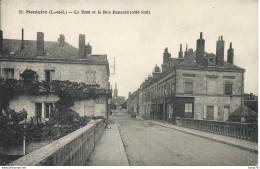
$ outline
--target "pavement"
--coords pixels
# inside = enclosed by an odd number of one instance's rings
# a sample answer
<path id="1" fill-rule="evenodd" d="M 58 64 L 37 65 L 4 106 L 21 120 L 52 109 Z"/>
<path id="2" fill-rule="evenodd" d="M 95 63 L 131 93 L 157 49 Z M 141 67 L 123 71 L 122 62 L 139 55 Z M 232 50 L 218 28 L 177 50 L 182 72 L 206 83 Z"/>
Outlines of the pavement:
<path id="1" fill-rule="evenodd" d="M 117 124 L 115 123 L 110 119 L 108 123 L 108 128 L 105 128 L 105 129 L 93 152 L 88 162 L 87 163 L 88 166 L 129 166 L 129 163 L 126 154 L 120 135 Z"/>
<path id="2" fill-rule="evenodd" d="M 171 124 L 157 121 L 151 120 L 145 120 L 145 121 L 164 127 L 169 128 L 187 133 L 188 134 L 190 134 L 208 139 L 214 141 L 221 143 L 222 143 L 236 147 L 258 153 L 258 143 L 250 141 L 240 139 L 222 135 L 217 134 L 213 133 L 205 132 L 193 129 L 181 127 Z M 140 120 L 144 120 L 144 119 L 138 116 L 136 118 Z"/>

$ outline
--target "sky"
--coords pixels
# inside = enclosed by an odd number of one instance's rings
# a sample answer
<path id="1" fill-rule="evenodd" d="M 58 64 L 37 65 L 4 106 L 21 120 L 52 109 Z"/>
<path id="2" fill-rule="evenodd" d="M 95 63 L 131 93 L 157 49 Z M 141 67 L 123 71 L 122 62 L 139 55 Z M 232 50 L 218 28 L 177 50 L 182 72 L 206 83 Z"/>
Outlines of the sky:
<path id="1" fill-rule="evenodd" d="M 155 64 L 161 66 L 163 58 L 164 48 L 168 47 L 169 51 L 173 57 L 178 57 L 179 46 L 183 43 L 183 48 L 187 43 L 189 48 L 196 49 L 196 41 L 199 37 L 200 32 L 203 32 L 203 37 L 205 40 L 205 51 L 209 53 L 216 53 L 216 43 L 218 36 L 222 35 L 225 42 L 225 61 L 227 56 L 227 50 L 231 41 L 234 49 L 234 64 L 245 69 L 245 92 L 258 94 L 258 53 L 257 0 L 165 0 L 161 1 L 153 0 L 83 0 L 2 0 L 1 5 L 1 27 L 5 39 L 21 39 L 21 29 L 23 26 L 25 33 L 25 40 L 36 40 L 36 32 L 44 32 L 44 37 L 45 41 L 56 41 L 60 34 L 65 34 L 65 41 L 78 48 L 78 38 L 79 34 L 86 34 L 86 42 L 90 42 L 93 54 L 107 54 L 110 65 L 113 66 L 113 60 L 116 59 L 116 70 L 115 75 L 112 67 L 110 69 L 111 74 L 110 79 L 110 83 L 114 86 L 116 81 L 118 90 L 120 96 L 128 97 L 128 92 L 132 92 L 138 89 L 143 81 L 151 74 Z M 65 10 L 74 12 L 83 10 L 88 11 L 110 11 L 114 10 L 119 11 L 145 11 L 149 10 L 150 14 L 83 14 L 52 15 L 48 14 L 25 14 L 26 10 Z M 24 14 L 19 14 L 19 10 L 23 10 Z"/>

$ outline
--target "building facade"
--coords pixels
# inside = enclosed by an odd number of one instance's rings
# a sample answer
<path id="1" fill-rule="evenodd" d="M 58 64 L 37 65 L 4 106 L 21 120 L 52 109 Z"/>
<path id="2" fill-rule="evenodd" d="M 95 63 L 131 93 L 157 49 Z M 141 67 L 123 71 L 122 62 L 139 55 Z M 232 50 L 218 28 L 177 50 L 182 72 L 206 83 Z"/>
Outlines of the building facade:
<path id="1" fill-rule="evenodd" d="M 39 75 L 37 77 L 38 81 L 43 81 L 50 82 L 54 80 L 76 82 L 80 84 L 81 83 L 92 85 L 98 85 L 103 92 L 100 92 L 98 98 L 94 99 L 80 100 L 75 102 L 72 108 L 82 116 L 106 116 L 108 104 L 108 99 L 111 94 L 109 80 L 110 73 L 109 70 L 109 64 L 106 55 L 96 55 L 92 54 L 92 46 L 85 44 L 85 35 L 81 34 L 79 36 L 79 50 L 65 41 L 65 35 L 60 35 L 57 42 L 53 41 L 44 41 L 44 33 L 40 32 L 37 32 L 37 40 L 24 40 L 24 31 L 22 28 L 22 39 L 18 40 L 14 39 L 3 39 L 3 33 L 1 30 L 0 43 L 0 77 L 4 79 L 21 79 L 20 74 L 24 72 L 27 68 L 34 71 Z M 50 112 L 54 105 L 60 98 L 54 93 L 50 93 L 48 94 L 43 94 L 36 96 L 21 95 L 10 101 L 9 108 L 14 110 L 17 112 L 25 109 L 28 113 L 28 118 L 36 116 L 42 121 L 48 120 L 50 118 Z"/>
<path id="2" fill-rule="evenodd" d="M 234 50 L 231 42 L 227 54 L 227 61 L 224 61 L 224 50 L 225 42 L 222 36 L 218 38 L 216 49 L 216 54 L 205 52 L 205 41 L 202 37 L 202 32 L 197 42 L 196 52 L 186 46 L 186 50 L 183 55 L 182 44 L 177 58 L 172 58 L 166 47 L 163 56 L 162 70 L 156 65 L 153 71 L 153 75 L 148 77 L 140 86 L 139 98 L 140 116 L 144 116 L 148 118 L 174 122 L 176 117 L 185 118 L 190 118 L 204 120 L 227 121 L 230 114 L 240 107 L 243 103 L 244 83 L 244 74 L 245 70 L 233 64 L 234 56 Z"/>

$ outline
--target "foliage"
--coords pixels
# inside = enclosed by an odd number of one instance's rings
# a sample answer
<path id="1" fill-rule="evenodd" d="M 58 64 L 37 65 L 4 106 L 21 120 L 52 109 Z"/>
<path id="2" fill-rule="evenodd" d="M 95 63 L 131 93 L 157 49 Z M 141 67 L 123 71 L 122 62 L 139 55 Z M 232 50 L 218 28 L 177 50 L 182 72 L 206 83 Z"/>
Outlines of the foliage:
<path id="1" fill-rule="evenodd" d="M 125 101 L 121 106 L 122 109 L 127 109 L 127 101 Z"/>
<path id="2" fill-rule="evenodd" d="M 116 109 L 116 106 L 114 102 L 111 102 L 110 107 L 110 109 Z"/>

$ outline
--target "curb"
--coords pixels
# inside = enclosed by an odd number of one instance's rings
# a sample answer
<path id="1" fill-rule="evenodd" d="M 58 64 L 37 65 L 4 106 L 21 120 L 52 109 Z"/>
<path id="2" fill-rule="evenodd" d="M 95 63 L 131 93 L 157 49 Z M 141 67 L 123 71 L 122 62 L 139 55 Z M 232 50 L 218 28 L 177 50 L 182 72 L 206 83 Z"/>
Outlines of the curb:
<path id="1" fill-rule="evenodd" d="M 121 142 L 120 146 L 122 146 L 124 150 L 125 157 L 127 162 L 127 165 L 130 166 L 130 163 L 128 158 L 126 152 L 125 146 L 122 140 L 121 134 L 119 130 L 118 126 L 116 122 L 114 122 L 116 127 L 117 127 L 117 130 L 119 134 Z"/>
<path id="2" fill-rule="evenodd" d="M 200 137 L 213 141 L 229 145 L 235 147 L 245 150 L 247 150 L 255 153 L 258 154 L 258 150 L 253 149 L 239 145 L 224 141 L 208 137 L 197 134 L 192 133 L 178 129 L 171 127 L 166 126 L 152 122 L 153 121 L 148 121 L 148 123 L 153 123 L 153 124 L 167 128 L 168 128 L 178 131 L 188 134 L 193 135 L 199 137 Z M 146 120 L 140 119 L 141 120 L 145 121 Z"/>

